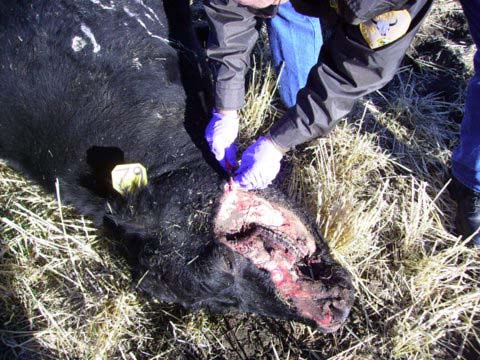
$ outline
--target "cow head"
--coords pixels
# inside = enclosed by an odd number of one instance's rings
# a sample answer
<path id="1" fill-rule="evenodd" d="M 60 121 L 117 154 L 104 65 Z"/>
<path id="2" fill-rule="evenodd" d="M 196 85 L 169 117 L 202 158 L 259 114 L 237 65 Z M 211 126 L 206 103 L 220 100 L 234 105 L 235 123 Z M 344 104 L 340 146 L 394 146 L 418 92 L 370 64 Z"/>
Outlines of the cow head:
<path id="1" fill-rule="evenodd" d="M 275 191 L 249 192 L 241 190 L 232 185 L 227 185 L 223 195 L 220 199 L 213 225 L 215 236 L 218 242 L 247 259 L 260 271 L 266 273 L 273 287 L 276 297 L 299 317 L 316 325 L 325 332 L 331 332 L 337 330 L 347 317 L 353 302 L 353 288 L 348 273 L 332 260 L 326 244 L 317 232 L 310 230 L 306 221 L 300 218 Z"/>
<path id="2" fill-rule="evenodd" d="M 209 187 L 202 179 L 201 172 L 197 170 L 179 178 L 173 173 L 154 188 L 163 190 L 148 203 L 155 204 L 138 219 L 142 226 L 150 223 L 152 227 L 140 236 L 144 246 L 139 256 L 142 280 L 140 287 L 149 294 L 164 301 L 179 303 L 188 308 L 207 308 L 215 312 L 241 311 L 284 319 L 301 321 L 317 327 L 324 332 L 336 331 L 346 319 L 353 303 L 353 287 L 348 273 L 333 260 L 323 239 L 275 189 L 253 192 L 247 192 L 230 185 Z M 139 209 L 138 205 L 126 207 Z"/>

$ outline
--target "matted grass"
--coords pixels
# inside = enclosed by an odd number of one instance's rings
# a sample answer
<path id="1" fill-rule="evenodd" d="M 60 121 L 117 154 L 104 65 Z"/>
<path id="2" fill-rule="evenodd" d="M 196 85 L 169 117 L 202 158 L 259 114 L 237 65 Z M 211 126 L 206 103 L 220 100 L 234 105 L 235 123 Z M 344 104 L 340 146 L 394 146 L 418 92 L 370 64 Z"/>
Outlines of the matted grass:
<path id="1" fill-rule="evenodd" d="M 463 103 L 463 90 L 471 73 L 472 42 L 466 35 L 460 5 L 450 0 L 437 1 L 436 7 L 416 41 L 416 47 L 395 79 L 384 89 L 364 99 L 346 121 L 341 122 L 329 138 L 314 141 L 287 156 L 280 185 L 313 215 L 331 247 L 334 255 L 351 273 L 357 292 L 353 311 L 344 327 L 335 334 L 324 335 L 304 325 L 244 315 L 215 316 L 203 312 L 191 313 L 176 306 L 149 301 L 137 293 L 127 265 L 112 241 L 104 237 L 86 220 L 4 165 L 0 165 L 0 358 L 87 359 L 239 358 L 310 359 L 391 359 L 473 358 L 479 354 L 480 255 L 452 234 L 454 206 L 446 191 L 451 150 L 457 141 Z M 275 78 L 270 68 L 259 60 L 243 114 L 241 141 L 242 149 L 267 128 L 282 111 L 276 107 Z"/>

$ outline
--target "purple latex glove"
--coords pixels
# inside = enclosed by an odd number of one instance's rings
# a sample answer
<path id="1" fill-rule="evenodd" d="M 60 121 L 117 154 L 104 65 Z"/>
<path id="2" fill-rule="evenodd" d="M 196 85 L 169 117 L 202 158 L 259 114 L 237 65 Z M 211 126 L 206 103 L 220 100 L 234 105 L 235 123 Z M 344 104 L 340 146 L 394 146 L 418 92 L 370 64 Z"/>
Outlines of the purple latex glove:
<path id="1" fill-rule="evenodd" d="M 272 141 L 262 136 L 256 142 L 247 148 L 243 154 L 241 164 L 234 181 L 238 182 L 241 187 L 248 190 L 259 189 L 263 189 L 270 185 L 277 175 L 280 169 L 280 162 L 284 154 L 274 145 Z"/>
<path id="2" fill-rule="evenodd" d="M 212 117 L 205 131 L 205 137 L 215 158 L 219 161 L 222 167 L 229 171 L 237 167 L 237 162 L 236 155 L 237 149 L 234 142 L 238 135 L 239 127 L 239 120 L 238 115 L 234 112 L 227 114 L 223 114 L 213 110 Z"/>

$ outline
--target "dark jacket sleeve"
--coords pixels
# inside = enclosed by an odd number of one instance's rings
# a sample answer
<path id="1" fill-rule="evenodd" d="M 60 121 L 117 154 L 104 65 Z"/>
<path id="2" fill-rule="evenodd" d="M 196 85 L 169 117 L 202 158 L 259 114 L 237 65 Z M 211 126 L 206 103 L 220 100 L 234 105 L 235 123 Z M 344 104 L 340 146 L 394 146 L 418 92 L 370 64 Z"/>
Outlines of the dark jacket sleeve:
<path id="1" fill-rule="evenodd" d="M 270 129 L 270 135 L 273 141 L 282 148 L 287 149 L 321 136 L 325 136 L 336 124 L 340 119 L 351 111 L 355 101 L 361 97 L 382 87 L 393 78 L 398 69 L 406 51 L 431 6 L 432 0 L 411 1 L 406 7 L 412 16 L 412 22 L 408 31 L 404 36 L 393 43 L 375 50 L 370 49 L 361 36 L 358 26 L 348 24 L 342 20 L 338 22 L 328 42 L 323 45 L 319 59 L 319 63 L 310 71 L 306 85 L 297 96 L 297 103 Z"/>
<path id="2" fill-rule="evenodd" d="M 408 1 L 409 0 L 331 0 L 330 3 L 332 7 L 336 9 L 337 13 L 349 24 L 357 25 L 363 22 L 371 19 L 376 16 L 392 10 L 397 10 L 403 8 Z"/>
<path id="3" fill-rule="evenodd" d="M 241 108 L 245 101 L 245 76 L 250 64 L 250 54 L 259 35 L 255 27 L 256 20 L 253 14 L 245 7 L 238 5 L 234 0 L 207 0 L 204 4 L 210 26 L 210 35 L 207 55 L 211 64 L 215 85 L 215 106 L 220 109 L 233 110 Z"/>

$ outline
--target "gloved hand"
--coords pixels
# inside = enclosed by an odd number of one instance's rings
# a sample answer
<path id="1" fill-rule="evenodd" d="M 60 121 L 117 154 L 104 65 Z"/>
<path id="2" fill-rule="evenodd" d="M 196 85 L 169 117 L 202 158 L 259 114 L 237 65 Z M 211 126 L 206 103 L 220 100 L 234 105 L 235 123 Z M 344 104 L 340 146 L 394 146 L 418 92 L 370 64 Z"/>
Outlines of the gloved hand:
<path id="1" fill-rule="evenodd" d="M 205 137 L 212 152 L 223 168 L 229 171 L 233 168 L 236 168 L 237 164 L 236 156 L 237 148 L 234 143 L 239 131 L 239 119 L 236 111 L 232 111 L 225 114 L 213 110 L 212 117 L 205 131 Z"/>
<path id="2" fill-rule="evenodd" d="M 277 175 L 280 169 L 280 162 L 283 156 L 283 152 L 268 138 L 261 136 L 255 143 L 246 149 L 242 156 L 242 161 L 240 167 L 234 180 L 243 188 L 248 190 L 257 189 L 263 189 L 270 185 Z"/>

